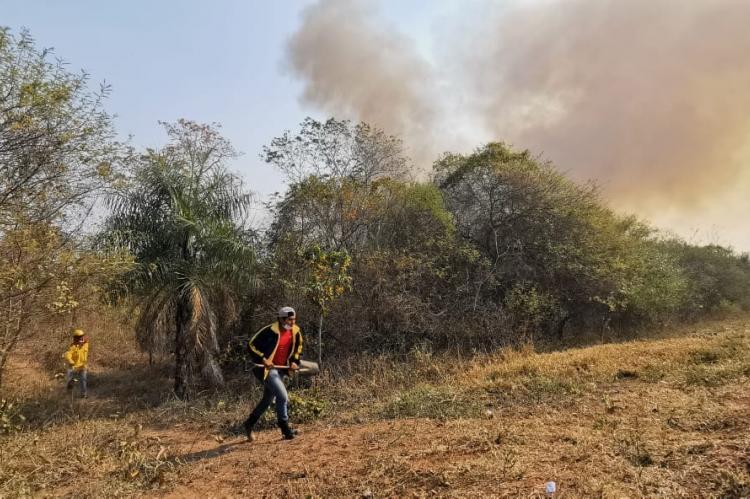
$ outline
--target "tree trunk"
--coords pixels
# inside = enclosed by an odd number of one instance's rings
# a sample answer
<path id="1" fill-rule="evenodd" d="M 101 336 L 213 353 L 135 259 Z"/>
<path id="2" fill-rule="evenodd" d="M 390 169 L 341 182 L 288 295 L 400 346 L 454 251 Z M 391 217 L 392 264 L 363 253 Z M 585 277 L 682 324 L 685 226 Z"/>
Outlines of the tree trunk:
<path id="1" fill-rule="evenodd" d="M 609 332 L 610 332 L 610 328 L 611 316 L 609 313 L 605 313 L 605 314 L 602 319 L 601 328 L 601 343 L 603 344 L 605 341 L 605 334 Z"/>
<path id="2" fill-rule="evenodd" d="M 175 352 L 175 383 L 174 390 L 177 397 L 181 399 L 185 399 L 187 395 L 188 378 L 187 345 L 187 341 L 189 317 L 189 311 L 188 306 L 180 297 L 177 302 L 176 319 Z"/>
<path id="3" fill-rule="evenodd" d="M 318 333 L 318 363 L 319 367 L 322 367 L 322 346 L 323 348 L 322 339 L 323 315 L 322 311 L 319 316 Z"/>
<path id="4" fill-rule="evenodd" d="M 175 394 L 180 399 L 186 399 L 188 387 L 188 341 L 190 314 L 190 302 L 184 291 L 178 288 L 177 290 L 176 325 L 175 350 Z M 185 233 L 182 241 L 181 256 L 184 261 L 190 262 L 189 240 L 190 236 L 189 233 Z"/>
<path id="5" fill-rule="evenodd" d="M 570 314 L 566 314 L 558 323 L 556 327 L 557 338 L 559 342 L 563 340 L 564 332 L 564 328 L 566 324 L 570 318 Z"/>
<path id="6" fill-rule="evenodd" d="M 24 306 L 26 302 L 26 298 L 22 297 L 16 305 L 18 305 L 18 310 L 15 319 L 15 324 L 10 326 L 14 319 L 12 316 L 14 312 L 13 301 L 8 299 L 7 319 L 6 318 L 2 344 L 0 344 L 0 392 L 2 388 L 3 376 L 5 366 L 10 355 L 17 343 L 21 335 L 23 318 L 25 318 L 25 311 Z"/>

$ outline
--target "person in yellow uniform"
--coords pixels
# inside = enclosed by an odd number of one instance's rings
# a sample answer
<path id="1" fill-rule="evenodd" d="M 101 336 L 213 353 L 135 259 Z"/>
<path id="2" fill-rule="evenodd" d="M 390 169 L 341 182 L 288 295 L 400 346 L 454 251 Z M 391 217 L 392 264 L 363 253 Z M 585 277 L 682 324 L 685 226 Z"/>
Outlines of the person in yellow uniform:
<path id="1" fill-rule="evenodd" d="M 78 377 L 80 384 L 81 396 L 87 399 L 87 364 L 89 348 L 89 343 L 84 333 L 80 328 L 73 331 L 73 341 L 63 356 L 68 364 L 68 368 L 66 373 L 67 389 L 72 391 L 74 377 Z"/>

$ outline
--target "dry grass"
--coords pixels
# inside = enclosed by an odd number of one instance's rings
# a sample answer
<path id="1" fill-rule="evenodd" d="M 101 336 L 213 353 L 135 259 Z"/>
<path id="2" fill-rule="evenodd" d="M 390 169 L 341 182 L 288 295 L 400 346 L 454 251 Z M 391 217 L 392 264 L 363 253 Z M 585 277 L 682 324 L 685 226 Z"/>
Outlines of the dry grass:
<path id="1" fill-rule="evenodd" d="M 177 467 L 159 439 L 140 435 L 137 425 L 130 425 L 116 420 L 110 421 L 95 419 L 86 421 L 72 420 L 66 424 L 59 424 L 48 430 L 32 431 L 6 439 L 0 451 L 0 462 L 2 466 L 0 473 L 0 495 L 15 495 L 22 496 L 42 494 L 57 495 L 79 495 L 84 497 L 128 495 L 144 487 L 165 482 Z"/>
<path id="2" fill-rule="evenodd" d="M 72 402 L 55 378 L 56 363 L 41 345 L 27 345 L 21 362 L 15 362 L 9 379 L 27 421 L 22 431 L 0 438 L 0 496 L 127 496 L 170 491 L 175 497 L 260 495 L 301 497 L 372 496 L 539 496 L 547 479 L 557 481 L 560 497 L 618 497 L 665 496 L 750 497 L 750 319 L 742 317 L 672 331 L 669 337 L 538 353 L 529 348 L 463 358 L 420 351 L 410 355 L 408 364 L 384 357 L 352 360 L 350 364 L 334 366 L 304 387 L 297 388 L 293 419 L 307 421 L 302 439 L 281 443 L 275 431 L 261 431 L 259 444 L 236 446 L 237 423 L 245 417 L 257 395 L 244 379 L 235 379 L 225 391 L 201 394 L 188 403 L 170 397 L 169 369 L 159 364 L 152 366 L 133 348 L 128 330 L 115 328 L 109 339 L 92 337 L 91 399 Z"/>
<path id="3" fill-rule="evenodd" d="M 595 389 L 597 384 L 638 379 L 645 382 L 663 382 L 684 387 L 695 385 L 717 386 L 728 380 L 750 375 L 750 338 L 745 321 L 741 319 L 701 327 L 689 336 L 658 340 L 642 340 L 619 344 L 609 344 L 536 355 L 531 349 L 505 351 L 475 363 L 472 369 L 468 370 L 461 384 L 488 391 L 509 394 L 514 399 L 525 396 L 538 400 L 548 395 L 563 394 L 576 394 L 588 389 Z"/>

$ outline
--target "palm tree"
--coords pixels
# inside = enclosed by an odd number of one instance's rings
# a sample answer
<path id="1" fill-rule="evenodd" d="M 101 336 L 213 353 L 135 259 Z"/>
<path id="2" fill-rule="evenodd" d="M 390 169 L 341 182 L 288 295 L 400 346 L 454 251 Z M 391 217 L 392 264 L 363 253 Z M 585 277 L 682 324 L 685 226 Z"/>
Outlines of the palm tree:
<path id="1" fill-rule="evenodd" d="M 139 160 L 127 185 L 108 199 L 111 212 L 106 225 L 106 234 L 129 249 L 135 257 L 137 265 L 127 276 L 126 292 L 139 298 L 140 311 L 136 327 L 136 335 L 141 346 L 151 353 L 173 351 L 175 360 L 174 393 L 180 398 L 185 398 L 192 373 L 199 369 L 205 378 L 214 384 L 223 384 L 223 377 L 216 358 L 219 348 L 217 334 L 219 321 L 236 316 L 238 291 L 254 283 L 254 253 L 248 231 L 242 228 L 242 217 L 250 208 L 251 194 L 244 192 L 240 178 L 226 170 L 225 162 L 236 155 L 230 144 L 211 126 L 181 120 L 174 124 L 164 124 L 171 142 L 161 150 L 150 150 Z"/>

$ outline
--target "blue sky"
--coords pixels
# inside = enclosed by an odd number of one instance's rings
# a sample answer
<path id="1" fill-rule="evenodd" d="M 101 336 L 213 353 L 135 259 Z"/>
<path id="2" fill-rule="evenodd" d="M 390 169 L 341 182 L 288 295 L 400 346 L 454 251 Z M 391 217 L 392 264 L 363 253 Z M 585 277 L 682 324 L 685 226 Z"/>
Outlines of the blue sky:
<path id="1" fill-rule="evenodd" d="M 243 175 L 252 189 L 262 195 L 281 189 L 281 177 L 257 158 L 262 145 L 285 128 L 293 128 L 306 114 L 297 103 L 298 85 L 282 72 L 283 43 L 299 22 L 299 11 L 306 2 L 248 2 L 239 0 L 160 2 L 150 1 L 104 2 L 95 0 L 55 1 L 5 0 L 0 23 L 16 31 L 22 27 L 30 29 L 39 46 L 55 48 L 55 54 L 70 63 L 71 69 L 83 68 L 90 74 L 93 82 L 105 80 L 112 85 L 112 93 L 106 108 L 117 115 L 116 127 L 123 136 L 132 135 L 134 145 L 157 146 L 164 143 L 165 137 L 156 121 L 173 121 L 182 117 L 202 122 L 220 122 L 225 136 L 244 154 L 232 167 Z"/>
<path id="2" fill-rule="evenodd" d="M 54 47 L 56 55 L 69 63 L 71 70 L 85 69 L 91 76 L 92 84 L 106 80 L 113 88 L 106 108 L 117 115 L 116 126 L 122 136 L 132 135 L 136 146 L 159 146 L 166 138 L 156 121 L 173 121 L 182 117 L 202 122 L 220 122 L 224 134 L 244 155 L 231 166 L 244 177 L 252 190 L 263 196 L 283 188 L 281 175 L 258 159 L 262 146 L 285 129 L 293 129 L 307 115 L 316 115 L 315 110 L 301 108 L 298 99 L 302 87 L 284 69 L 285 42 L 299 25 L 301 10 L 311 1 L 291 0 L 280 2 L 225 0 L 209 2 L 202 0 L 105 2 L 98 0 L 3 0 L 0 23 L 16 32 L 23 27 L 29 28 L 39 47 Z M 405 2 L 387 1 L 380 6 L 401 27 L 415 33 L 430 26 L 423 13 L 424 2 Z"/>

